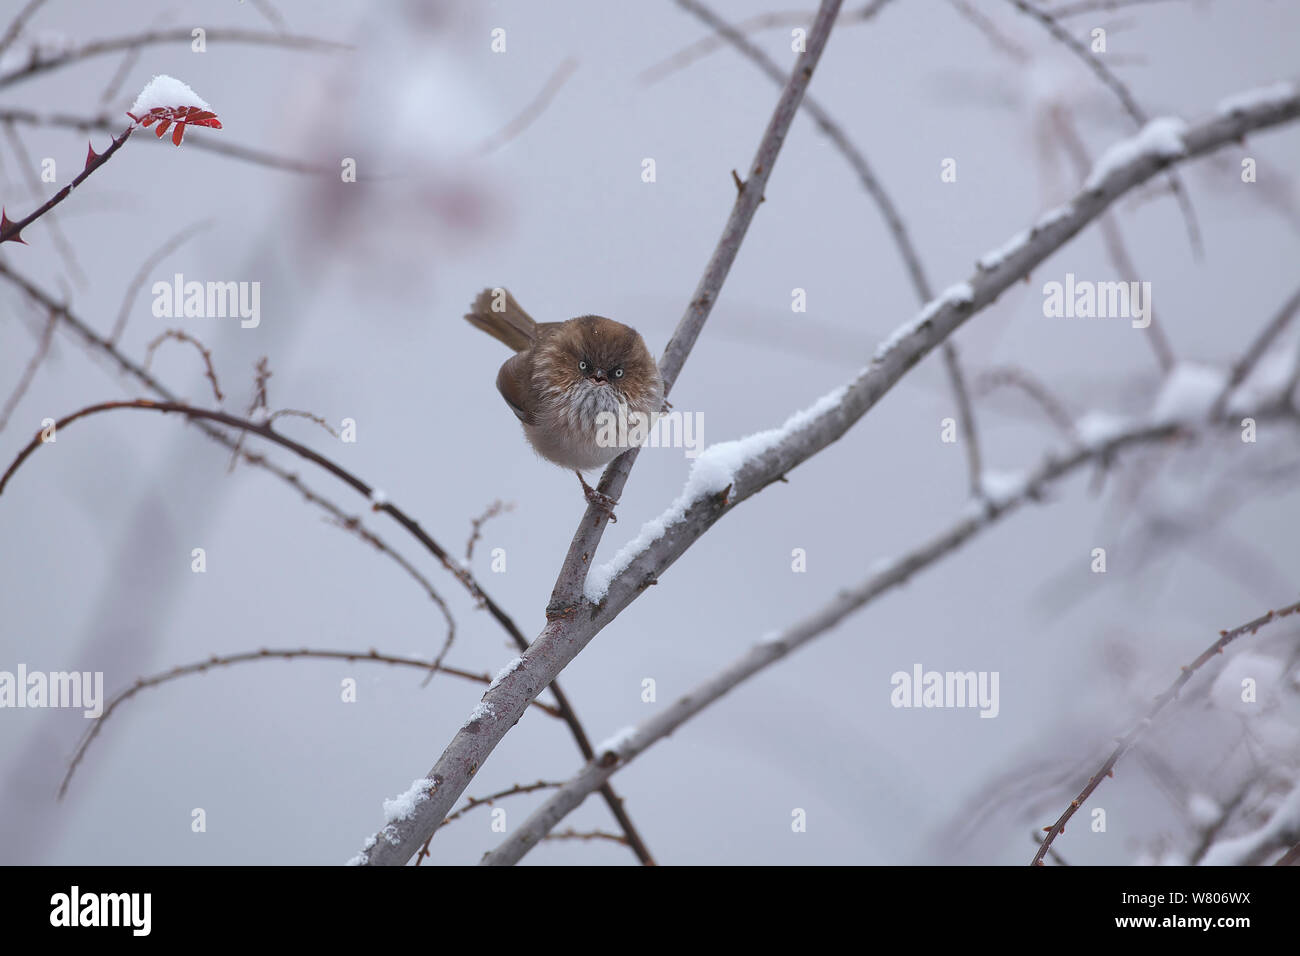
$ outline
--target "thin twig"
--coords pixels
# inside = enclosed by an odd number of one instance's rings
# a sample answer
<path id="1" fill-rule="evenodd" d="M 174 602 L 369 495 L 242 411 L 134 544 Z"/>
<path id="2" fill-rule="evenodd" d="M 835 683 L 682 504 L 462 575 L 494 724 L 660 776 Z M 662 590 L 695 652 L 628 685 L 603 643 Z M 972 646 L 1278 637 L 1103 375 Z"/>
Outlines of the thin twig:
<path id="1" fill-rule="evenodd" d="M 501 129 L 484 140 L 477 149 L 479 156 L 485 156 L 495 151 L 518 136 L 542 114 L 567 80 L 577 68 L 578 62 L 574 57 L 568 57 L 560 64 L 547 81 L 543 88 L 521 112 Z"/>
<path id="2" fill-rule="evenodd" d="M 1115 213 L 1111 210 L 1099 220 L 1099 227 L 1105 248 L 1114 269 L 1125 281 L 1136 281 L 1140 275 L 1128 252 Z M 1093 161 L 1071 117 L 1058 108 L 1051 113 L 1054 127 L 1065 152 L 1074 163 L 1076 172 L 1081 180 L 1087 177 L 1093 165 Z M 1143 332 L 1156 356 L 1160 369 L 1167 373 L 1175 364 L 1174 352 L 1155 313 L 1153 306 L 1148 302 L 1150 308 L 1149 321 Z"/>
<path id="3" fill-rule="evenodd" d="M 720 35 L 711 34 L 687 46 L 665 59 L 642 71 L 637 78 L 639 82 L 648 85 L 655 83 L 724 47 L 726 42 Z M 748 34 L 768 29 L 787 27 L 807 27 L 813 20 L 816 11 L 775 11 L 756 15 L 737 22 L 734 27 L 742 33 Z M 859 9 L 842 12 L 835 24 L 838 28 L 868 21 L 891 0 L 872 0 Z"/>
<path id="4" fill-rule="evenodd" d="M 26 23 L 47 0 L 31 0 L 19 11 L 10 23 L 3 36 L 0 36 L 0 59 L 21 33 L 23 28 Z"/>
<path id="5" fill-rule="evenodd" d="M 522 651 L 530 645 L 514 622 L 482 589 L 467 568 L 457 562 L 412 519 L 390 502 L 379 503 L 373 500 L 373 488 L 331 460 L 271 429 L 270 424 L 260 424 L 223 412 L 196 408 L 174 401 L 160 402 L 137 400 L 100 403 L 84 408 L 56 422 L 55 429 L 61 429 L 81 418 L 113 410 L 126 409 L 149 410 L 165 413 L 178 413 L 190 419 L 213 422 L 256 434 L 289 450 L 324 469 L 347 484 L 372 503 L 373 510 L 386 512 L 413 536 L 469 589 L 471 593 L 511 635 Z M 653 858 L 623 807 L 621 800 L 610 787 L 601 794 L 628 837 L 629 844 L 644 865 L 654 865 Z M 564 720 L 584 757 L 588 760 L 594 752 L 585 731 L 574 710 L 557 683 L 551 682 L 550 687 Z M 0 495 L 18 468 L 42 443 L 39 432 L 0 478 Z M 259 362 L 259 373 L 265 365 Z M 5 269 L 0 262 L 0 274 Z"/>
<path id="6" fill-rule="evenodd" d="M 0 261 L 0 276 L 11 282 L 33 302 L 57 316 L 90 348 L 112 360 L 120 371 L 129 375 L 164 400 L 178 402 L 180 398 L 144 368 L 122 353 L 115 344 L 101 337 L 71 310 L 55 301 L 50 295 Z M 357 518 L 349 515 L 333 501 L 309 487 L 297 474 L 289 471 L 258 453 L 243 451 L 241 455 L 249 465 L 263 469 L 283 481 L 300 494 L 307 503 L 321 508 L 335 523 L 350 530 L 354 524 L 358 533 L 378 550 L 392 559 L 427 591 L 440 607 L 444 606 L 425 578 L 376 533 L 361 526 Z M 235 448 L 235 441 L 220 429 L 201 421 L 188 420 L 205 435 L 228 449 Z M 481 594 L 483 590 L 469 577 L 471 592 Z M 455 630 L 448 611 L 443 611 L 448 618 L 449 638 Z M 512 627 L 513 622 L 501 612 Z M 463 583 L 467 579 L 457 576 Z"/>
<path id="7" fill-rule="evenodd" d="M 450 609 L 445 600 L 422 573 L 403 556 L 395 551 L 382 539 L 363 525 L 359 516 L 353 516 L 346 518 L 333 518 L 332 523 L 341 528 L 355 534 L 363 541 L 392 559 L 422 586 L 428 596 L 439 608 L 443 615 L 447 625 L 447 632 L 442 646 L 432 661 L 430 674 L 424 679 L 425 686 L 430 681 L 436 669 L 441 666 L 453 643 L 456 631 L 456 625 Z"/>
<path id="8" fill-rule="evenodd" d="M 1116 10 L 1137 6 L 1148 6 L 1158 3 L 1170 2 L 1169 0 L 1079 0 L 1079 2 L 1063 5 L 1050 11 L 1055 18 L 1060 19 L 1084 14 L 1102 12 L 1112 12 Z M 1187 0 L 1179 0 L 1180 3 Z"/>
<path id="9" fill-rule="evenodd" d="M 146 31 L 129 35 L 93 41 L 76 48 L 45 59 L 33 58 L 28 64 L 0 75 L 0 89 L 55 69 L 96 56 L 158 44 L 189 44 L 193 39 L 190 26 Z M 313 51 L 341 51 L 353 49 L 352 45 L 313 37 L 241 29 L 213 28 L 206 31 L 205 39 L 207 43 L 222 43 L 270 46 L 283 49 Z"/>
<path id="10" fill-rule="evenodd" d="M 304 410 L 292 409 L 279 409 L 268 414 L 266 420 L 268 424 L 272 424 L 281 417 L 295 417 L 304 419 L 318 425 L 333 437 L 338 438 L 339 433 L 324 417 Z"/>
<path id="11" fill-rule="evenodd" d="M 1075 421 L 1060 400 L 1056 398 L 1046 386 L 1026 370 L 1013 366 L 1005 366 L 982 371 L 975 381 L 974 388 L 976 393 L 983 396 L 1000 387 L 1013 387 L 1023 392 L 1042 408 L 1049 419 L 1073 442 L 1078 443 L 1080 439 Z"/>
<path id="12" fill-rule="evenodd" d="M 1082 61 L 1117 98 L 1127 113 L 1139 128 L 1146 125 L 1148 117 L 1126 86 L 1105 64 L 1058 22 L 1053 14 L 1022 0 L 1006 0 L 1017 9 L 1044 27 L 1052 37 Z M 1175 172 L 1168 172 L 1167 181 L 1177 201 L 1184 219 L 1194 255 L 1200 259 L 1203 254 L 1203 246 L 1198 223 L 1185 186 Z"/>
<path id="13" fill-rule="evenodd" d="M 12 414 L 30 386 L 40 365 L 48 354 L 55 328 L 59 318 L 59 311 L 50 309 L 49 315 L 38 339 L 37 346 L 13 390 L 0 411 L 0 432 L 6 427 Z"/>
<path id="14" fill-rule="evenodd" d="M 827 110 L 809 93 L 805 93 L 801 108 L 813 121 L 817 128 L 846 160 L 879 210 L 901 256 L 919 305 L 924 306 L 934 298 L 933 290 L 901 214 L 859 147 L 855 145 Z M 974 413 L 969 397 L 956 345 L 949 339 L 942 344 L 942 357 L 956 406 L 967 462 L 969 488 L 973 497 L 981 497 L 983 493 L 981 456 Z M 700 0 L 676 0 L 677 4 L 715 31 L 721 40 L 733 46 L 779 86 L 785 84 L 786 76 L 780 67 L 737 28 L 726 22 Z M 876 4 L 870 13 L 875 13 L 881 4 Z"/>
<path id="15" fill-rule="evenodd" d="M 1046 836 L 1030 864 L 1037 866 L 1042 864 L 1042 859 L 1057 836 L 1064 832 L 1065 825 L 1105 778 L 1113 775 L 1114 766 L 1169 702 L 1176 699 L 1180 690 L 1202 666 L 1218 654 L 1232 641 L 1245 634 L 1254 634 L 1258 629 L 1274 620 L 1300 611 L 1300 601 L 1276 611 L 1271 611 L 1253 620 L 1228 631 L 1221 631 L 1218 639 L 1189 665 L 1182 667 L 1179 675 L 1163 693 L 1157 696 L 1146 714 L 1118 743 L 1109 756 L 1053 825 L 1044 828 Z"/>
<path id="16" fill-rule="evenodd" d="M 1249 375 L 1272 344 L 1291 322 L 1300 310 L 1300 288 L 1296 289 L 1256 337 L 1243 355 L 1234 363 L 1228 378 L 1213 405 L 1210 414 L 1211 419 L 1220 417 L 1231 395 Z M 1291 391 L 1287 390 L 1281 397 L 1284 402 Z"/>
<path id="17" fill-rule="evenodd" d="M 380 653 L 373 649 L 367 652 L 325 650 L 304 648 L 292 649 L 262 649 L 255 651 L 213 656 L 203 661 L 175 667 L 167 671 L 141 678 L 109 700 L 100 716 L 87 730 L 75 751 L 58 790 L 59 799 L 64 797 L 72 777 L 92 743 L 99 735 L 105 723 L 118 706 L 133 697 L 142 690 L 215 667 L 267 660 L 322 659 L 352 662 L 377 662 L 435 671 L 482 684 L 490 684 L 492 678 L 486 674 L 478 674 L 458 668 L 432 664 L 428 661 Z M 557 710 L 546 704 L 534 702 L 537 707 L 557 719 L 561 719 Z"/>
<path id="18" fill-rule="evenodd" d="M 598 830 L 586 831 L 579 831 L 572 829 L 549 834 L 543 839 L 548 840 L 579 840 L 583 841 L 604 840 L 626 845 L 626 839 L 620 835 Z"/>
<path id="19" fill-rule="evenodd" d="M 307 175 L 336 177 L 339 169 L 281 156 L 232 143 L 222 139 L 200 137 L 186 140 L 186 147 L 199 149 L 270 168 Z M 73 129 L 89 132 L 110 132 L 116 128 L 116 122 L 109 116 L 86 117 L 64 114 L 44 114 L 22 108 L 1 108 L 0 121 L 10 121 L 21 124 Z M 165 141 L 153 139 L 159 144 Z"/>
<path id="20" fill-rule="evenodd" d="M 166 340 L 173 340 L 193 345 L 200 353 L 205 367 L 205 375 L 211 384 L 216 400 L 220 404 L 224 399 L 215 371 L 210 350 L 199 340 L 191 334 L 179 329 L 168 329 L 159 334 L 147 345 L 144 362 L 144 369 L 149 370 L 155 352 Z"/>
<path id="21" fill-rule="evenodd" d="M 491 519 L 501 514 L 513 510 L 514 504 L 501 501 L 497 499 L 479 516 L 471 520 L 471 533 L 466 546 L 465 558 L 466 564 L 472 560 L 474 547 L 477 541 L 480 540 L 482 527 Z"/>
<path id="22" fill-rule="evenodd" d="M 371 837 L 356 861 L 366 865 L 400 865 L 411 857 L 465 788 L 475 768 L 480 767 L 523 713 L 527 700 L 559 675 L 587 645 L 725 515 L 846 434 L 922 359 L 954 332 L 1071 239 L 1122 195 L 1169 167 L 1214 151 L 1252 131 L 1276 127 L 1300 117 L 1300 91 L 1293 91 L 1188 125 L 1182 135 L 1183 151 L 1176 155 L 1143 147 L 1137 139 L 1125 144 L 1129 155 L 1093 181 L 1066 206 L 1047 215 L 1021 241 L 1001 250 L 996 262 L 987 261 L 940 302 L 900 327 L 856 378 L 831 391 L 731 470 L 732 481 L 722 489 L 708 484 L 695 495 L 674 502 L 669 512 L 659 516 L 640 547 L 626 548 L 601 570 L 601 587 L 589 597 L 585 592 L 590 563 L 607 517 L 600 509 L 589 507 L 559 574 L 546 624 L 524 656 L 524 664 L 486 692 L 482 702 L 492 714 L 461 727 L 425 776 L 438 782 L 437 790 L 410 815 Z M 704 277 L 660 365 L 666 382 L 672 383 L 700 330 L 762 194 L 775 152 L 788 127 L 812 66 L 801 59 L 772 119 L 761 150 Z M 607 467 L 599 491 L 620 493 L 637 451 L 632 448 Z M 809 55 L 819 54 L 836 5 L 827 2 L 809 38 Z"/>
<path id="23" fill-rule="evenodd" d="M 75 251 L 61 227 L 58 218 L 52 213 L 52 205 L 44 213 L 47 217 L 45 224 L 56 249 L 67 267 L 77 288 L 84 288 L 86 280 L 85 274 L 76 257 Z M 33 195 L 40 195 L 42 191 L 42 184 L 35 171 L 36 165 L 12 122 L 5 122 L 3 126 L 27 185 Z M 15 238 L 22 227 L 18 226 L 15 232 Z M 3 229 L 0 225 L 0 237 L 3 237 Z"/>
<path id="24" fill-rule="evenodd" d="M 823 0 L 809 37 L 807 51 L 800 56 L 763 136 L 744 187 L 740 190 L 721 239 L 660 364 L 667 394 L 700 332 L 760 202 L 773 165 L 828 38 L 841 0 Z M 388 827 L 392 832 L 361 858 L 366 864 L 406 862 L 429 836 L 468 783 L 470 767 L 478 768 L 480 760 L 449 763 L 448 757 L 463 735 L 459 733 L 430 776 L 440 782 L 437 790 L 410 818 Z M 600 539 L 608 514 L 592 505 L 584 516 L 557 579 L 551 604 L 567 610 L 580 601 L 590 559 Z M 600 491 L 618 497 L 635 457 L 635 449 L 620 456 L 607 468 L 600 484 Z M 495 689 L 515 693 L 521 681 L 534 682 L 537 673 L 552 669 L 548 661 L 536 669 L 528 665 L 536 643 L 524 653 L 524 666 L 505 676 Z M 476 722 L 478 738 L 487 756 L 514 721 Z M 535 689 L 552 684 L 563 664 L 558 664 Z M 575 655 L 586 641 L 578 641 L 568 647 Z M 492 698 L 494 691 L 490 689 L 484 699 Z M 513 704 L 508 709 L 517 717 Z"/>
<path id="25" fill-rule="evenodd" d="M 464 805 L 456 811 L 448 815 L 439 826 L 440 828 L 457 819 L 476 807 L 493 805 L 497 800 L 510 796 L 530 793 L 545 789 L 551 789 L 559 787 L 560 783 L 540 780 L 532 784 L 525 785 L 517 784 L 511 787 L 482 798 L 469 797 Z M 432 838 L 432 834 L 417 855 L 415 861 L 416 866 L 421 865 L 423 860 L 429 856 L 429 844 Z"/>
<path id="26" fill-rule="evenodd" d="M 860 583 L 839 591 L 833 600 L 775 634 L 766 637 L 714 675 L 688 690 L 681 698 L 621 736 L 619 746 L 587 764 L 482 861 L 485 865 L 511 865 L 523 857 L 552 827 L 580 805 L 591 792 L 640 755 L 728 693 L 799 648 L 827 632 L 880 597 L 907 583 L 912 577 L 958 549 L 985 530 L 1029 504 L 1043 501 L 1052 485 L 1092 462 L 1115 457 L 1128 448 L 1166 442 L 1183 434 L 1183 428 L 1175 425 L 1157 426 L 1144 425 L 1116 435 L 1094 446 L 1077 449 L 1062 460 L 1050 455 L 1013 493 L 986 503 L 978 512 L 958 519 L 949 528 L 889 562 Z"/>
<path id="27" fill-rule="evenodd" d="M 49 212 L 71 194 L 86 178 L 103 165 L 128 139 L 136 127 L 132 124 L 118 137 L 113 139 L 111 145 L 102 153 L 96 153 L 90 148 L 85 166 L 81 173 L 32 213 L 26 217 L 15 222 L 0 213 L 0 243 L 7 241 L 25 242 L 20 235 L 22 229 Z"/>
<path id="28" fill-rule="evenodd" d="M 180 231 L 167 240 L 148 256 L 129 284 L 125 293 L 117 316 L 107 340 L 112 343 L 117 343 L 124 331 L 134 299 L 152 271 L 160 262 L 191 238 L 211 225 L 212 220 L 208 219 L 196 223 Z"/>

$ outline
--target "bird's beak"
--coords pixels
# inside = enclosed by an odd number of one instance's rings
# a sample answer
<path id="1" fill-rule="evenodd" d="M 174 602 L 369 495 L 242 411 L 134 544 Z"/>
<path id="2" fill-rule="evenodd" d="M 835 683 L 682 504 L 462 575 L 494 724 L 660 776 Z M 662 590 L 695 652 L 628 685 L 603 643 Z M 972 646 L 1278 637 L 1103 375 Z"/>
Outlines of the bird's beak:
<path id="1" fill-rule="evenodd" d="M 605 370 L 598 369 L 593 372 L 592 379 L 598 384 L 607 384 L 608 380 Z"/>

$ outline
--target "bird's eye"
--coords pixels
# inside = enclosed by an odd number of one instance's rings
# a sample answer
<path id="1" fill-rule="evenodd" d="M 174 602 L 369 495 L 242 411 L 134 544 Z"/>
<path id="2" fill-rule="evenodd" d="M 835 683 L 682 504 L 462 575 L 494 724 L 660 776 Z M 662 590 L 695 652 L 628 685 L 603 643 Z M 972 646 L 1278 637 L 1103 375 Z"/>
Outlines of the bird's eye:
<path id="1" fill-rule="evenodd" d="M 579 369 L 584 372 L 587 371 L 589 366 L 587 360 L 580 360 L 579 365 Z"/>
<path id="2" fill-rule="evenodd" d="M 622 367 L 618 367 L 613 370 L 612 374 L 614 378 L 619 378 L 623 377 L 624 371 Z"/>

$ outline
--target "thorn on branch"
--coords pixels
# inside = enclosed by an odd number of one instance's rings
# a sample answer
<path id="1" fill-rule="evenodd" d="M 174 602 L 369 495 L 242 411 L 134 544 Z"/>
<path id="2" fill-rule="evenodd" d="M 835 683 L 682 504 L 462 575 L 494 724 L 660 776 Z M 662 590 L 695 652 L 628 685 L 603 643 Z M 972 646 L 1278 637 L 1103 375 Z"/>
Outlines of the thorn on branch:
<path id="1" fill-rule="evenodd" d="M 739 196 L 743 194 L 747 186 L 746 181 L 742 180 L 735 169 L 731 169 L 731 175 Z M 760 196 L 759 203 L 765 202 L 765 195 Z M 755 171 L 758 172 L 757 168 Z"/>

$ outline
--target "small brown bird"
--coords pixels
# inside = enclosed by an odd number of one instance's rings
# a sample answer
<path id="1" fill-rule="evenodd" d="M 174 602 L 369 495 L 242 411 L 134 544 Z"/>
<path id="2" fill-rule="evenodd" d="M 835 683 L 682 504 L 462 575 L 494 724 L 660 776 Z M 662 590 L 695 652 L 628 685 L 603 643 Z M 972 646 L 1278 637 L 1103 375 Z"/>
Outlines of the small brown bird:
<path id="1" fill-rule="evenodd" d="M 577 473 L 587 500 L 604 508 L 613 521 L 613 500 L 590 487 L 581 472 L 603 467 L 628 448 L 641 443 L 664 404 L 662 379 L 656 362 L 636 330 L 607 318 L 589 314 L 562 322 L 536 323 L 505 289 L 485 289 L 475 299 L 465 319 L 517 352 L 500 367 L 496 387 L 524 427 L 525 435 L 540 456 Z M 610 422 L 623 422 L 623 429 L 611 431 Z M 646 423 L 640 431 L 628 426 Z"/>

